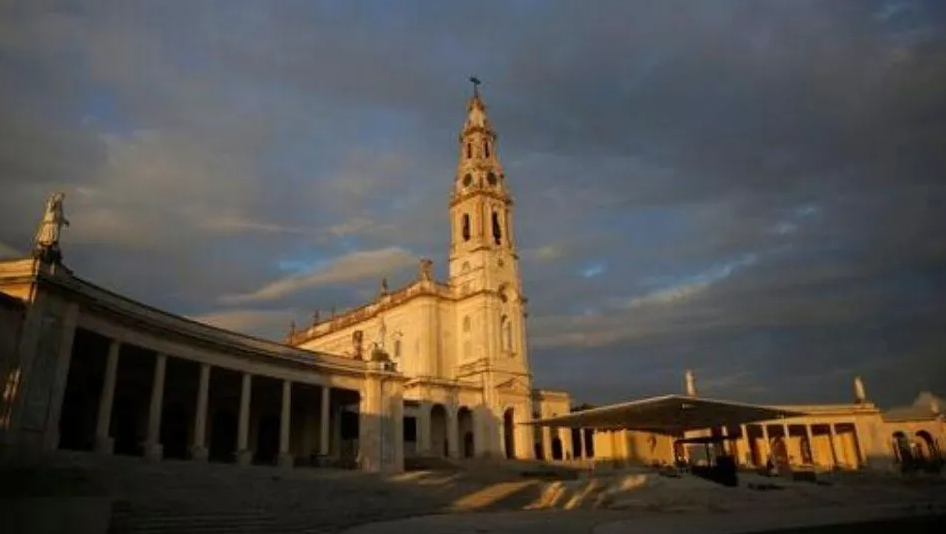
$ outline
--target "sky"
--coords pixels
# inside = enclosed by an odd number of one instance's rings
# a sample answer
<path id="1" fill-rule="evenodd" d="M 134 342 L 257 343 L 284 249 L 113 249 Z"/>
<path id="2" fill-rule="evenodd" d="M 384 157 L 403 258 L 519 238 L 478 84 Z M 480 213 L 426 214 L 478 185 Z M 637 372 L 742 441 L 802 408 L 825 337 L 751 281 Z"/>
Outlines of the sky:
<path id="1" fill-rule="evenodd" d="M 845 402 L 853 400 L 853 377 L 862 375 L 869 398 L 885 406 L 910 403 L 922 389 L 946 394 L 946 3 L 939 1 L 724 1 L 644 0 L 368 1 L 0 1 L 0 256 L 15 257 L 27 250 L 48 194 L 65 191 L 64 260 L 79 276 L 149 304 L 215 325 L 275 339 L 284 337 L 292 320 L 307 325 L 314 311 L 353 307 L 373 298 L 383 275 L 396 287 L 415 277 L 418 257 L 433 257 L 438 278 L 445 278 L 449 199 L 472 74 L 477 76 L 499 139 L 498 152 L 516 201 L 516 229 L 525 295 L 530 298 L 530 358 L 537 386 L 568 389 L 576 402 L 602 403 L 682 390 L 684 370 L 693 368 L 701 395 L 757 402 Z"/>

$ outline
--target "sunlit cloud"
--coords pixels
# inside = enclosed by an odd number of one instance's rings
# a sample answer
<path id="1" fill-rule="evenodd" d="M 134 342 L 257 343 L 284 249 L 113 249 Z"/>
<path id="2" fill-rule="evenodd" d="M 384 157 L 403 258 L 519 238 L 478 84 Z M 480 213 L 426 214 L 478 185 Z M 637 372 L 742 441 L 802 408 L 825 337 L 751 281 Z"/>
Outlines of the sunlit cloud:
<path id="1" fill-rule="evenodd" d="M 296 317 L 298 312 L 294 310 L 232 309 L 189 316 L 190 319 L 213 326 L 250 335 L 265 336 L 270 336 L 275 332 L 288 332 L 291 323 Z"/>
<path id="2" fill-rule="evenodd" d="M 686 300 L 707 290 L 713 285 L 730 277 L 744 269 L 755 265 L 759 258 L 757 254 L 749 253 L 737 259 L 717 265 L 703 272 L 693 276 L 683 278 L 673 285 L 652 291 L 643 295 L 634 297 L 628 300 L 622 305 L 626 308 L 637 308 L 650 305 L 672 304 Z"/>
<path id="3" fill-rule="evenodd" d="M 602 274 L 606 271 L 607 267 L 603 262 L 595 261 L 597 262 L 592 262 L 584 266 L 581 270 L 581 276 L 585 278 L 593 278 L 598 276 Z"/>
<path id="4" fill-rule="evenodd" d="M 309 272 L 295 273 L 268 283 L 251 293 L 222 296 L 221 302 L 228 304 L 238 304 L 258 302 L 273 301 L 304 290 L 332 284 L 347 284 L 387 275 L 393 271 L 416 263 L 418 258 L 405 249 L 394 247 L 375 250 L 354 252 L 324 263 L 318 268 Z"/>

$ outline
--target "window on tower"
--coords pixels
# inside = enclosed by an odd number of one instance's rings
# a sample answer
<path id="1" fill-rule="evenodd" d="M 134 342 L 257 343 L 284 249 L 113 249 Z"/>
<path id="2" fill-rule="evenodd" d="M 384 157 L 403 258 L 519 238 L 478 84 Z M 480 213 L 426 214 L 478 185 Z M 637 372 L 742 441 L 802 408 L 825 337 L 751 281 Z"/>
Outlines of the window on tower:
<path id="1" fill-rule="evenodd" d="M 499 214 L 494 210 L 492 213 L 492 232 L 494 240 L 497 245 L 501 244 L 502 240 L 502 232 L 499 218 Z"/>
<path id="2" fill-rule="evenodd" d="M 467 143 L 466 146 L 466 158 L 468 159 L 472 158 L 472 147 L 471 143 Z"/>
<path id="3" fill-rule="evenodd" d="M 512 344 L 512 337 L 511 324 L 507 316 L 503 315 L 501 319 L 501 324 L 502 346 L 503 350 L 509 353 L 511 353 L 513 349 Z"/>
<path id="4" fill-rule="evenodd" d="M 488 158 L 489 156 L 490 158 L 490 148 L 489 141 L 484 142 L 484 156 Z"/>
<path id="5" fill-rule="evenodd" d="M 462 219 L 462 237 L 464 241 L 468 241 L 471 237 L 470 224 L 470 219 L 469 214 L 463 214 Z"/>

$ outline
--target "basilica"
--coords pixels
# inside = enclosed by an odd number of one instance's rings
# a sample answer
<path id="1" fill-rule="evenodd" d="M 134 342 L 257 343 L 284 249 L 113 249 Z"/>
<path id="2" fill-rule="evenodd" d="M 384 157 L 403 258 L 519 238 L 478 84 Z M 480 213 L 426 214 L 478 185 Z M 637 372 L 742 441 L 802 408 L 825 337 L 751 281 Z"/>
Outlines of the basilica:
<path id="1" fill-rule="evenodd" d="M 140 456 L 156 462 L 164 458 L 285 466 L 346 466 L 372 472 L 395 472 L 405 469 L 405 459 L 483 457 L 547 461 L 667 464 L 699 455 L 689 445 L 714 446 L 743 466 L 779 465 L 825 469 L 910 469 L 941 465 L 946 423 L 939 398 L 924 392 L 911 406 L 884 411 L 870 401 L 861 379 L 855 379 L 854 403 L 833 405 L 761 406 L 699 397 L 692 373 L 687 373 L 685 392 L 598 408 L 573 411 L 568 393 L 537 388 L 532 379 L 527 331 L 527 299 L 522 290 L 511 189 L 498 155 L 497 136 L 475 84 L 458 141 L 458 163 L 449 200 L 450 228 L 447 280 L 435 280 L 432 260 L 419 258 L 416 278 L 404 287 L 392 289 L 383 281 L 375 301 L 292 329 L 284 341 L 266 340 L 218 328 L 149 306 L 87 281 L 66 266 L 60 236 L 66 220 L 62 192 L 49 197 L 29 256 L 0 263 L 0 454 L 63 449 Z"/>
<path id="2" fill-rule="evenodd" d="M 4 389 L 0 425 L 3 441 L 49 449 L 63 448 L 140 455 L 154 459 L 167 457 L 290 465 L 331 462 L 356 465 L 370 471 L 403 469 L 405 456 L 536 458 L 562 457 L 571 447 L 571 432 L 564 429 L 534 431 L 525 421 L 567 413 L 571 402 L 567 393 L 534 388 L 529 362 L 526 301 L 520 279 L 510 187 L 497 154 L 496 135 L 479 92 L 474 89 L 459 138 L 459 160 L 449 205 L 451 219 L 448 280 L 434 280 L 432 260 L 419 258 L 417 278 L 406 287 L 390 290 L 384 282 L 376 301 L 293 330 L 285 341 L 273 342 L 215 328 L 131 300 L 80 278 L 63 263 L 59 235 L 66 221 L 61 192 L 50 197 L 30 257 L 0 263 L 0 331 L 4 332 L 0 371 Z"/>
<path id="3" fill-rule="evenodd" d="M 432 260 L 421 259 L 416 281 L 392 292 L 383 281 L 378 300 L 320 322 L 290 336 L 289 344 L 303 349 L 340 354 L 356 359 L 368 358 L 367 340 L 374 340 L 371 351 L 384 350 L 406 381 L 404 385 L 405 413 L 415 418 L 411 431 L 413 452 L 469 457 L 478 454 L 524 458 L 533 456 L 535 448 L 531 428 L 520 424 L 537 416 L 567 413 L 570 402 L 567 393 L 535 389 L 532 383 L 526 339 L 527 300 L 522 291 L 513 221 L 513 199 L 497 153 L 496 135 L 479 92 L 474 90 L 459 138 L 459 158 L 449 205 L 451 225 L 448 278 L 444 283 L 432 279 Z"/>

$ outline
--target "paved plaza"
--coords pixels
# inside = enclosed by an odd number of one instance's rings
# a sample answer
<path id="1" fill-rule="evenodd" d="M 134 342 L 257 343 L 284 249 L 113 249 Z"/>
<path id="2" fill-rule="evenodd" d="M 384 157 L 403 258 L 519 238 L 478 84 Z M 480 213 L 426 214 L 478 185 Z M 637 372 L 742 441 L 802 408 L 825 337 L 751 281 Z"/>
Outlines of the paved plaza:
<path id="1" fill-rule="evenodd" d="M 728 488 L 691 476 L 670 479 L 645 468 L 564 476 L 565 471 L 527 474 L 519 464 L 487 463 L 459 466 L 454 471 L 418 471 L 386 476 L 339 470 L 220 465 L 170 461 L 148 462 L 136 458 L 104 457 L 88 454 L 59 454 L 35 472 L 24 471 L 22 466 L 4 466 L 3 478 L 20 480 L 32 495 L 0 495 L 0 499 L 41 498 L 44 507 L 52 499 L 84 498 L 91 494 L 110 500 L 110 534 L 230 532 L 235 533 L 350 532 L 354 534 L 377 534 L 413 531 L 447 533 L 597 533 L 687 531 L 698 526 L 703 534 L 758 531 L 770 528 L 946 512 L 945 484 L 943 477 L 898 477 L 861 472 L 825 475 L 831 485 L 784 481 L 745 473 L 740 487 Z M 764 491 L 749 487 L 773 483 L 775 487 Z"/>

